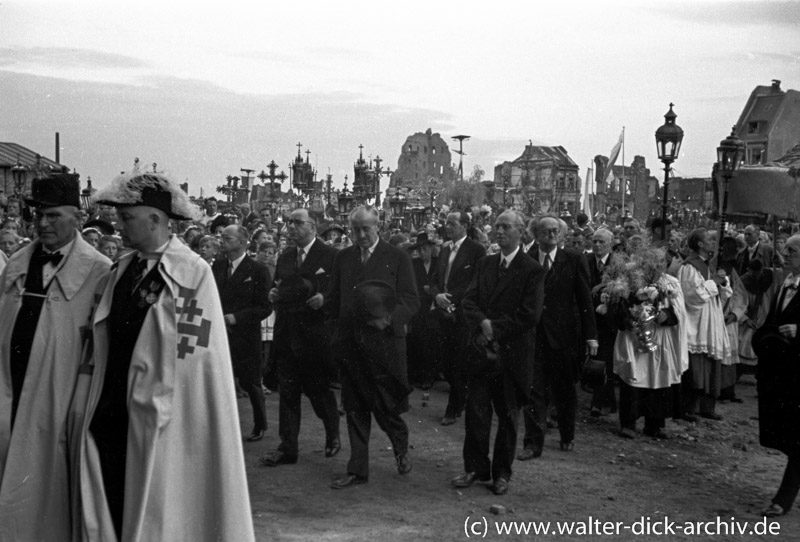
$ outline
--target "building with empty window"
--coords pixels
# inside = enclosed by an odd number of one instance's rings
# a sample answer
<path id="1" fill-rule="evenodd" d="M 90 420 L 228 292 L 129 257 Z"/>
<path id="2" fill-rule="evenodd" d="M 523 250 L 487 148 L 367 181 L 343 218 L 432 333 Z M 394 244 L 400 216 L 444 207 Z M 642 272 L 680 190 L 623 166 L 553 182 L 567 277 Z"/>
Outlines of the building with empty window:
<path id="1" fill-rule="evenodd" d="M 418 132 L 408 137 L 403 145 L 396 169 L 392 174 L 390 180 L 390 187 L 404 187 L 411 188 L 427 183 L 432 177 L 439 183 L 452 181 L 456 176 L 451 164 L 451 154 L 448 146 L 439 133 L 433 133 L 430 128 L 423 132 Z"/>

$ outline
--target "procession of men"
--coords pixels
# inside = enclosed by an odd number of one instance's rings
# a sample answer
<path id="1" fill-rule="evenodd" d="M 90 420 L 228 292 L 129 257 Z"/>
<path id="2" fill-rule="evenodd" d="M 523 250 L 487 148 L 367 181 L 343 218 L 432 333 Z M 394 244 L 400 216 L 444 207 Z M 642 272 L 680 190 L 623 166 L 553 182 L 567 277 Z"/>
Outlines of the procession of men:
<path id="1" fill-rule="evenodd" d="M 770 267 L 775 285 L 758 329 L 774 324 L 770 337 L 751 339 L 756 356 L 796 357 L 793 299 L 800 271 L 800 236 L 786 240 L 786 277 L 771 246 L 758 246 L 756 226 L 744 230 L 748 244 L 726 270 L 717 264 L 715 236 L 701 227 L 686 235 L 687 249 L 674 257 L 638 233 L 639 224 L 583 230 L 571 236 L 566 222 L 553 215 L 528 217 L 513 209 L 499 209 L 489 228 L 476 232 L 469 210 L 444 210 L 405 239 L 390 236 L 379 209 L 361 204 L 349 213 L 346 224 L 323 224 L 325 217 L 303 206 L 286 214 L 277 225 L 248 208 L 228 218 L 209 197 L 204 214 L 167 174 L 135 171 L 118 176 L 95 196 L 123 250 L 112 261 L 84 239 L 77 176 L 61 171 L 36 180 L 25 208 L 36 228 L 36 237 L 9 257 L 0 280 L 0 533 L 1 540 L 254 540 L 244 452 L 274 430 L 279 444 L 260 458 L 259 466 L 301 469 L 301 451 L 322 443 L 325 460 L 347 450 L 346 472 L 331 474 L 330 489 L 345 490 L 370 482 L 372 418 L 389 439 L 397 477 L 414 476 L 413 427 L 405 418 L 413 388 L 430 389 L 431 380 L 447 382 L 447 407 L 437 421 L 445 432 L 464 415 L 463 468 L 449 483 L 460 490 L 482 482 L 498 497 L 511 491 L 514 459 L 539 464 L 549 426 L 557 427 L 558 451 L 568 454 L 580 446 L 578 384 L 594 376 L 591 417 L 609 416 L 617 411 L 616 387 L 620 386 L 620 438 L 636 438 L 636 418 L 646 417 L 644 436 L 665 440 L 664 419 L 672 411 L 675 419 L 720 421 L 715 405 L 724 388 L 735 398 L 736 370 L 725 370 L 734 355 L 727 325 L 744 321 L 748 301 L 730 318 L 733 295 L 747 296 L 748 269 Z M 790 457 L 781 489 L 763 515 L 773 517 L 787 513 L 800 488 L 800 446 L 791 426 L 798 418 L 765 399 L 764 408 L 780 411 L 779 422 L 762 439 Z M 655 345 L 645 343 L 634 310 L 641 301 L 652 302 Z M 315 444 L 300 439 L 302 394 L 307 397 L 317 419 Z M 647 280 L 614 301 L 613 280 L 622 281 L 638 265 Z M 254 423 L 240 435 L 238 396 L 248 398 Z M 798 377 L 794 369 L 765 365 L 764 371 L 778 382 Z M 204 240 L 218 249 L 210 265 L 193 247 Z M 277 425 L 264 397 L 279 393 Z M 323 228 L 348 232 L 348 237 L 322 238 Z M 669 379 L 648 377 L 668 365 Z M 347 427 L 347 443 L 340 435 L 340 416 Z M 498 420 L 493 447 L 490 442 L 494 415 Z M 419 369 L 416 382 L 408 374 L 411 365 Z M 201 228 L 197 244 L 187 234 Z"/>

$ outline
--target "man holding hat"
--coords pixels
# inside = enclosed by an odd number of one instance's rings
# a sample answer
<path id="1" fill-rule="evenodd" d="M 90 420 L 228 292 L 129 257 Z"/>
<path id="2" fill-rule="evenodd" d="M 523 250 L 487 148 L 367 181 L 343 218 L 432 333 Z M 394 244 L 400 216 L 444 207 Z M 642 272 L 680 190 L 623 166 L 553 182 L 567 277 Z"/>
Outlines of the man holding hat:
<path id="1" fill-rule="evenodd" d="M 27 202 L 32 208 L 39 239 L 14 253 L 4 271 L 0 284 L 0 537 L 6 540 L 64 540 L 71 530 L 70 484 L 68 448 L 67 413 L 75 389 L 96 292 L 103 284 L 111 262 L 82 239 L 77 230 L 80 205 L 78 175 L 64 172 L 33 181 L 31 198 Z"/>
<path id="2" fill-rule="evenodd" d="M 340 251 L 335 258 L 330 288 L 324 298 L 325 307 L 329 315 L 338 319 L 336 347 L 342 371 L 342 403 L 346 411 L 351 453 L 346 474 L 331 482 L 332 489 L 340 489 L 367 482 L 369 474 L 369 440 L 373 415 L 392 443 L 398 471 L 401 475 L 408 474 L 412 468 L 408 450 L 408 428 L 401 416 L 408 408 L 408 396 L 411 391 L 408 381 L 406 362 L 406 325 L 420 305 L 410 257 L 407 252 L 380 239 L 378 232 L 378 211 L 372 206 L 359 206 L 350 213 L 350 227 L 355 244 Z M 386 283 L 397 299 L 390 309 L 376 317 L 381 336 L 379 341 L 360 324 L 356 286 L 366 281 L 380 281 Z"/>
<path id="3" fill-rule="evenodd" d="M 278 257 L 274 283 L 269 293 L 269 299 L 277 307 L 274 339 L 279 381 L 279 433 L 281 442 L 277 450 L 260 459 L 263 465 L 273 467 L 278 465 L 295 463 L 299 455 L 298 440 L 301 418 L 301 392 L 306 394 L 318 418 L 323 422 L 326 437 L 324 453 L 325 457 L 334 457 L 340 450 L 339 416 L 335 394 L 330 388 L 333 362 L 330 345 L 330 338 L 325 322 L 322 291 L 327 290 L 337 250 L 316 237 L 316 222 L 304 208 L 293 211 L 287 224 L 289 238 L 294 243 Z"/>
<path id="4" fill-rule="evenodd" d="M 76 404 L 76 419 L 83 419 L 75 480 L 80 491 L 79 534 L 85 540 L 254 540 L 229 348 L 222 308 L 211 268 L 169 231 L 169 219 L 194 219 L 195 210 L 177 183 L 160 173 L 134 172 L 121 175 L 97 195 L 100 202 L 117 207 L 123 242 L 134 250 L 114 265 L 94 317 L 94 371 L 85 405 Z"/>

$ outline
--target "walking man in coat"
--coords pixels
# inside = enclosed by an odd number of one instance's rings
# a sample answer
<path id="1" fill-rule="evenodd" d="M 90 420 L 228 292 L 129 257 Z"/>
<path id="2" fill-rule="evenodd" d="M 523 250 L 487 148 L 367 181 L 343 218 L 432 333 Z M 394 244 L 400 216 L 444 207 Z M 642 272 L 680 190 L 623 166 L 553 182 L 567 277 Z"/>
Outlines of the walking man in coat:
<path id="1" fill-rule="evenodd" d="M 267 428 L 266 404 L 262 386 L 261 365 L 261 323 L 271 312 L 268 296 L 268 289 L 271 282 L 268 269 L 245 253 L 250 239 L 247 230 L 238 224 L 225 227 L 221 236 L 221 253 L 226 257 L 217 259 L 212 266 L 214 276 L 220 295 L 233 365 L 234 376 L 238 378 L 240 386 L 247 394 L 253 410 L 254 424 L 251 434 L 245 438 L 247 442 L 261 441 Z"/>
<path id="2" fill-rule="evenodd" d="M 542 312 L 544 293 L 544 271 L 540 264 L 526 255 L 518 244 L 525 225 L 522 216 L 514 211 L 506 211 L 499 216 L 495 224 L 496 238 L 502 252 L 484 258 L 478 265 L 476 276 L 465 295 L 463 305 L 470 336 L 475 346 L 469 350 L 467 363 L 470 369 L 469 388 L 466 411 L 466 433 L 463 450 L 465 472 L 451 481 L 456 488 L 468 487 L 476 481 L 493 480 L 492 491 L 499 496 L 507 493 L 512 472 L 511 468 L 516 448 L 518 415 L 520 407 L 528 401 L 533 373 L 536 327 Z M 493 456 L 489 460 L 489 448 L 493 409 L 499 418 Z"/>
<path id="3" fill-rule="evenodd" d="M 133 172 L 121 175 L 97 194 L 99 201 L 117 207 L 123 242 L 134 250 L 115 263 L 94 316 L 94 372 L 86 401 L 78 470 L 75 476 L 81 495 L 81 540 L 254 540 L 228 342 L 220 300 L 210 267 L 170 232 L 169 219 L 195 219 L 196 210 L 178 184 L 161 173 L 140 173 L 135 167 Z"/>
<path id="4" fill-rule="evenodd" d="M 436 312 L 442 327 L 440 334 L 442 361 L 445 376 L 450 386 L 447 407 L 440 423 L 445 426 L 454 424 L 465 407 L 467 395 L 467 377 L 464 365 L 467 341 L 466 330 L 467 325 L 461 303 L 477 268 L 477 263 L 487 253 L 482 245 L 466 236 L 466 232 L 470 222 L 469 216 L 463 212 L 453 212 L 448 214 L 445 225 L 446 233 L 450 242 L 440 253 L 437 269 L 437 289 L 434 293 Z"/>
<path id="5" fill-rule="evenodd" d="M 28 205 L 35 208 L 33 215 L 39 239 L 15 253 L 8 262 L 0 284 L 0 540 L 67 540 L 71 531 L 71 510 L 67 413 L 76 385 L 96 293 L 102 286 L 111 262 L 82 239 L 77 230 L 80 204 L 78 174 L 58 173 L 47 178 L 34 180 Z"/>
<path id="6" fill-rule="evenodd" d="M 278 258 L 273 285 L 269 293 L 270 302 L 277 308 L 274 339 L 279 381 L 279 433 L 281 441 L 278 449 L 262 458 L 261 463 L 269 467 L 296 463 L 299 451 L 298 441 L 301 419 L 301 394 L 305 393 L 325 429 L 325 457 L 333 457 L 340 451 L 339 416 L 335 394 L 330 388 L 333 362 L 328 331 L 325 324 L 322 293 L 327 289 L 337 250 L 317 238 L 316 220 L 310 216 L 306 208 L 293 211 L 287 224 L 288 235 L 295 245 L 286 249 Z M 290 291 L 290 283 L 295 284 Z"/>
<path id="7" fill-rule="evenodd" d="M 757 389 L 758 395 L 760 445 L 781 451 L 789 457 L 780 486 L 769 506 L 762 510 L 761 515 L 768 517 L 776 517 L 786 514 L 791 508 L 800 490 L 800 392 L 800 339 L 797 334 L 800 323 L 800 297 L 797 293 L 800 286 L 800 235 L 795 235 L 788 239 L 784 248 L 786 277 L 772 301 L 766 321 L 753 337 L 753 347 L 758 357 Z"/>
<path id="8" fill-rule="evenodd" d="M 360 206 L 350 213 L 350 227 L 354 245 L 341 250 L 336 256 L 330 289 L 323 300 L 329 315 L 338 319 L 336 340 L 341 369 L 343 406 L 346 412 L 351 454 L 345 475 L 334 480 L 330 487 L 340 489 L 367 482 L 369 474 L 369 443 L 372 415 L 387 434 L 392 444 L 399 474 L 408 474 L 412 467 L 408 451 L 408 428 L 401 416 L 408 408 L 408 396 L 411 391 L 408 381 L 406 359 L 406 325 L 420 306 L 409 253 L 380 239 L 378 232 L 378 211 L 371 206 Z M 366 281 L 381 281 L 392 291 L 393 304 L 389 312 L 379 318 L 383 323 L 367 329 L 357 313 L 355 287 Z"/>
<path id="9" fill-rule="evenodd" d="M 525 425 L 524 447 L 517 459 L 529 460 L 540 456 L 543 449 L 547 410 L 547 388 L 550 388 L 557 411 L 561 451 L 573 450 L 577 403 L 576 384 L 579 378 L 581 364 L 586 353 L 596 355 L 598 347 L 597 334 L 589 283 L 589 272 L 585 257 L 579 253 L 558 247 L 563 237 L 562 228 L 557 217 L 545 216 L 533 223 L 534 235 L 537 241 L 538 253 L 534 257 L 545 269 L 544 308 L 536 336 L 536 350 L 530 407 L 523 410 Z"/>

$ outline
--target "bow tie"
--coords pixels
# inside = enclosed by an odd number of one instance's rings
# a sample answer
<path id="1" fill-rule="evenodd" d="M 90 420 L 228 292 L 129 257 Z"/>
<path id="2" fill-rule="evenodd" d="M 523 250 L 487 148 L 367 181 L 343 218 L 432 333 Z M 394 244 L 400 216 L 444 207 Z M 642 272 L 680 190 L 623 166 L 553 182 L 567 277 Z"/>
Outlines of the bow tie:
<path id="1" fill-rule="evenodd" d="M 32 255 L 32 260 L 34 260 L 42 265 L 43 265 L 49 262 L 56 266 L 60 263 L 64 256 L 63 254 L 57 252 L 55 253 L 40 253 Z"/>

